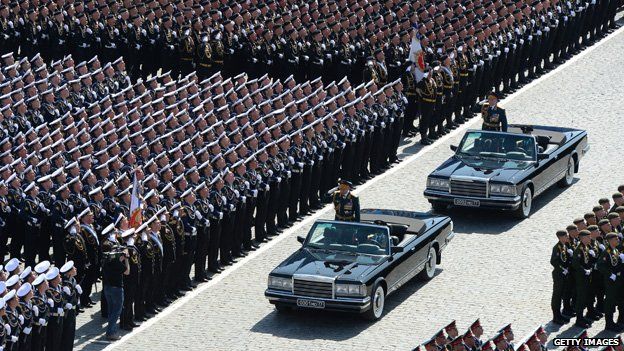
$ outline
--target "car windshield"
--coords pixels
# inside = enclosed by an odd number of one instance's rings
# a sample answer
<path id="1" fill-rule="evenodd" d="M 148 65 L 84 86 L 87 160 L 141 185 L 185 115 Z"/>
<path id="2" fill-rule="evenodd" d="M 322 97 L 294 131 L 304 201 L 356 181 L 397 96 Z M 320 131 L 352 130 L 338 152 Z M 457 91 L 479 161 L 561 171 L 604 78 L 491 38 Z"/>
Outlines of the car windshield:
<path id="1" fill-rule="evenodd" d="M 516 134 L 498 133 L 474 131 L 475 132 L 468 132 L 464 137 L 457 151 L 457 155 L 467 157 L 492 159 L 503 162 L 511 161 L 536 161 L 536 154 L 535 141 L 532 136 Z"/>
<path id="2" fill-rule="evenodd" d="M 336 251 L 346 254 L 359 255 L 357 254 L 372 255 L 389 255 L 389 238 L 388 229 L 384 227 L 359 223 L 317 222 L 310 230 L 305 247 L 313 249 Z"/>

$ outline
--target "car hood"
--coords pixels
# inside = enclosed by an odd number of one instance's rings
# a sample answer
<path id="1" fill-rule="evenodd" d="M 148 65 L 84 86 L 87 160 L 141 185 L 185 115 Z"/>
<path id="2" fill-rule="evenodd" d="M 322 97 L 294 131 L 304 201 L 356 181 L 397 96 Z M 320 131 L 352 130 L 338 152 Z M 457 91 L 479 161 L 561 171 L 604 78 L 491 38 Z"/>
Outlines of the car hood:
<path id="1" fill-rule="evenodd" d="M 297 274 L 320 276 L 331 278 L 335 278 L 338 280 L 359 281 L 382 262 L 387 258 L 380 256 L 369 256 L 365 255 L 359 256 L 347 255 L 341 254 L 336 251 L 326 251 L 302 248 L 292 255 L 275 269 L 273 270 L 272 274 L 284 276 L 289 276 Z"/>
<path id="2" fill-rule="evenodd" d="M 504 162 L 488 159 L 462 158 L 453 156 L 436 169 L 431 175 L 447 178 L 454 176 L 459 176 L 479 178 L 497 182 L 510 182 L 515 183 L 519 175 L 524 170 L 530 167 L 532 163 L 528 162 L 511 160 Z"/>

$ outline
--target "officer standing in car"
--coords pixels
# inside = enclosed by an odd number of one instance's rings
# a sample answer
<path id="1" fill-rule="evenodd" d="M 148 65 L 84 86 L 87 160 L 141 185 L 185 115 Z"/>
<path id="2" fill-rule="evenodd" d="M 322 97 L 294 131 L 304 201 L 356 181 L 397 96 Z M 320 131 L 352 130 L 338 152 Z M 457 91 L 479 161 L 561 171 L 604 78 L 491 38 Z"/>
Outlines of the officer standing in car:
<path id="1" fill-rule="evenodd" d="M 360 222 L 360 211 L 359 198 L 352 193 L 352 183 L 347 180 L 340 180 L 338 190 L 334 192 L 332 199 L 335 211 L 335 220 L 346 221 L 351 221 Z"/>
<path id="2" fill-rule="evenodd" d="M 497 93 L 491 91 L 488 95 L 487 102 L 484 102 L 481 107 L 481 112 L 483 121 L 482 128 L 483 130 L 492 131 L 498 131 L 507 132 L 507 121 L 506 114 L 504 109 L 498 106 L 499 98 Z"/>

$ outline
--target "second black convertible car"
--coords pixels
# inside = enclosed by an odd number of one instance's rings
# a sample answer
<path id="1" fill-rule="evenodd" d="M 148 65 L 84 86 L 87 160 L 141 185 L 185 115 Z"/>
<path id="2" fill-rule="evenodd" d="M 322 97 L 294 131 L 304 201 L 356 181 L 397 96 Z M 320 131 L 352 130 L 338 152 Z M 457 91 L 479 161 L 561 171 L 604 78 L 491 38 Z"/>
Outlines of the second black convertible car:
<path id="1" fill-rule="evenodd" d="M 452 223 L 449 217 L 404 211 L 363 209 L 360 222 L 349 222 L 320 220 L 315 222 L 306 237 L 297 237 L 303 246 L 283 262 L 268 275 L 268 286 L 265 295 L 278 311 L 293 308 L 321 309 L 361 313 L 366 319 L 375 320 L 382 316 L 386 297 L 418 274 L 424 281 L 434 277 L 436 266 L 440 263 L 442 251 L 454 236 Z"/>
<path id="2" fill-rule="evenodd" d="M 436 210 L 443 210 L 449 205 L 479 208 L 494 208 L 514 211 L 517 217 L 525 218 L 530 215 L 533 198 L 539 195 L 555 183 L 564 187 L 572 184 L 574 175 L 578 171 L 581 158 L 589 151 L 587 132 L 582 130 L 557 127 L 521 125 L 511 125 L 507 133 L 494 131 L 470 130 L 465 134 L 459 146 L 450 146 L 456 153 L 429 175 L 424 195 Z"/>

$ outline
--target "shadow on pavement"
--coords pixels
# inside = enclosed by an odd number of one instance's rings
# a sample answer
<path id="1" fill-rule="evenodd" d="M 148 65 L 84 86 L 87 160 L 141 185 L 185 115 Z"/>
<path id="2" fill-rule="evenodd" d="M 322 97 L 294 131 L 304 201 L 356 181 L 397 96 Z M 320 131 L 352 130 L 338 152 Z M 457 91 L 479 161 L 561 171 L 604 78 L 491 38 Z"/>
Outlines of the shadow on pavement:
<path id="1" fill-rule="evenodd" d="M 251 332 L 262 333 L 284 338 L 302 340 L 310 340 L 323 339 L 337 341 L 347 340 L 356 336 L 364 331 L 375 323 L 366 320 L 356 314 L 334 312 L 328 311 L 299 310 L 282 313 L 275 310 L 253 325 Z M 383 318 L 427 283 L 417 279 L 413 279 L 387 298 Z M 439 275 L 443 270 L 439 267 L 436 271 L 435 276 Z"/>
<path id="2" fill-rule="evenodd" d="M 454 225 L 454 231 L 459 234 L 471 234 L 475 233 L 482 234 L 492 234 L 496 235 L 505 232 L 509 230 L 522 221 L 513 217 L 512 213 L 508 211 L 475 209 L 455 207 L 451 207 L 442 213 L 451 217 Z M 580 180 L 576 177 L 570 187 L 562 188 L 555 185 L 534 199 L 532 212 L 532 216 L 538 212 L 545 206 L 569 189 L 574 186 Z M 574 218 L 570 217 L 570 224 Z M 524 220 L 531 220 L 530 217 Z M 562 224 L 565 228 L 566 223 Z"/>

